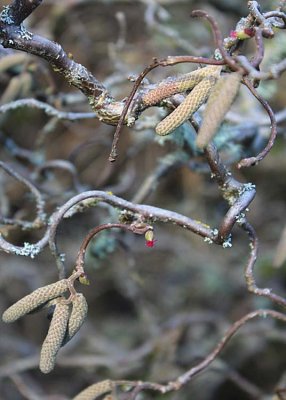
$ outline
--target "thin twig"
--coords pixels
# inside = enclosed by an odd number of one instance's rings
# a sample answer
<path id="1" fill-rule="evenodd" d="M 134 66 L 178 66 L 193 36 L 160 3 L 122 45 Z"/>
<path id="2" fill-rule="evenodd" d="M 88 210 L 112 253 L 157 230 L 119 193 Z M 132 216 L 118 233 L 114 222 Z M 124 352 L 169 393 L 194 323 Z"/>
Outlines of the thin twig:
<path id="1" fill-rule="evenodd" d="M 264 149 L 260 152 L 257 156 L 243 159 L 237 164 L 238 168 L 251 166 L 255 165 L 260 161 L 264 159 L 274 145 L 277 134 L 277 124 L 274 112 L 268 103 L 259 95 L 255 89 L 247 79 L 244 79 L 243 82 L 254 96 L 255 96 L 264 108 L 268 114 L 270 120 L 271 126 L 271 130 L 268 142 Z"/>
<path id="2" fill-rule="evenodd" d="M 258 296 L 262 296 L 267 298 L 277 304 L 281 306 L 286 307 L 286 299 L 274 293 L 273 294 L 271 289 L 267 288 L 262 289 L 257 286 L 256 281 L 254 275 L 254 267 L 256 262 L 259 244 L 257 236 L 255 231 L 251 224 L 245 220 L 245 221 L 240 224 L 241 228 L 248 234 L 250 243 L 249 242 L 250 249 L 250 253 L 248 261 L 245 270 L 245 277 L 247 285 L 248 290 Z"/>
<path id="3" fill-rule="evenodd" d="M 0 167 L 7 173 L 14 178 L 19 182 L 26 186 L 29 190 L 34 196 L 36 201 L 36 217 L 33 222 L 25 221 L 20 221 L 12 219 L 5 218 L 1 218 L 1 222 L 5 224 L 20 226 L 26 229 L 32 229 L 39 228 L 45 225 L 46 219 L 46 214 L 44 210 L 45 206 L 45 202 L 41 193 L 40 192 L 31 181 L 25 178 L 19 174 L 13 169 L 5 163 L 0 160 Z"/>
<path id="4" fill-rule="evenodd" d="M 223 337 L 213 350 L 199 363 L 180 376 L 175 380 L 170 382 L 165 385 L 160 384 L 151 382 L 139 382 L 128 398 L 128 400 L 135 400 L 137 396 L 141 391 L 146 390 L 156 391 L 163 394 L 179 390 L 183 386 L 187 384 L 194 377 L 207 368 L 218 356 L 223 350 L 229 341 L 236 332 L 249 321 L 255 318 L 260 317 L 265 318 L 269 316 L 276 319 L 281 321 L 286 322 L 286 315 L 276 311 L 268 309 L 260 309 L 247 314 L 233 324 L 231 326 L 227 331 Z"/>
<path id="5" fill-rule="evenodd" d="M 59 110 L 48 104 L 32 98 L 28 98 L 26 99 L 22 99 L 11 102 L 0 106 L 0 113 L 5 113 L 9 111 L 24 107 L 35 108 L 43 110 L 47 115 L 54 117 L 61 120 L 69 120 L 74 121 L 84 119 L 92 119 L 96 118 L 96 114 L 93 112 L 89 113 L 85 113 L 67 112 Z"/>

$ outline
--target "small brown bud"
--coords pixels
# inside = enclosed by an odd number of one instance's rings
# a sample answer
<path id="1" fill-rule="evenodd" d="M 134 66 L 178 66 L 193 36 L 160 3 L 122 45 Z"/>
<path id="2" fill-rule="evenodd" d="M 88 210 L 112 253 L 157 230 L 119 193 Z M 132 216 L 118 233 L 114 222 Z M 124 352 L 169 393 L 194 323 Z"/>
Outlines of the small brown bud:
<path id="1" fill-rule="evenodd" d="M 56 359 L 56 356 L 60 348 L 63 341 L 65 335 L 70 314 L 70 305 L 62 303 L 61 304 L 60 299 L 55 308 L 48 332 L 42 346 L 40 358 L 40 370 L 44 373 L 49 373 L 54 367 Z"/>
<path id="2" fill-rule="evenodd" d="M 38 307 L 42 305 L 48 301 L 59 296 L 65 292 L 68 288 L 68 283 L 66 278 L 55 283 L 39 288 L 28 295 L 24 297 L 10 307 L 3 313 L 2 320 L 7 323 L 10 323 L 15 321 L 19 318 L 31 312 Z"/>

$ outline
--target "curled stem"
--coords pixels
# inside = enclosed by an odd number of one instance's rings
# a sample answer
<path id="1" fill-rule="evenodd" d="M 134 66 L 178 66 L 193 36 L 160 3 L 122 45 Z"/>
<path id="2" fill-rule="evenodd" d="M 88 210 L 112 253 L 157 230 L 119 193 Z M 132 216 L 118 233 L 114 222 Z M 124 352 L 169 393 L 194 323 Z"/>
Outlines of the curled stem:
<path id="1" fill-rule="evenodd" d="M 266 100 L 263 99 L 258 93 L 250 82 L 250 81 L 245 78 L 243 82 L 265 109 L 269 117 L 271 125 L 271 130 L 268 142 L 264 149 L 260 152 L 257 156 L 243 159 L 239 162 L 237 166 L 238 168 L 247 167 L 255 165 L 259 162 L 264 159 L 274 145 L 277 134 L 277 124 L 275 115 L 272 109 Z"/>

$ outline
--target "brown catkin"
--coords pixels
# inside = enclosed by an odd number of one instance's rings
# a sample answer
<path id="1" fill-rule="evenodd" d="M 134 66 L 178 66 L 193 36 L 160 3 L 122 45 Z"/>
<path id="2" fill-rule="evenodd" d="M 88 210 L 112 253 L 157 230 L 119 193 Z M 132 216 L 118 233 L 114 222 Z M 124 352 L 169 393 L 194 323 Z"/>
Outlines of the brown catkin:
<path id="1" fill-rule="evenodd" d="M 241 77 L 240 73 L 235 72 L 220 78 L 217 82 L 212 91 L 210 95 L 207 103 L 204 112 L 203 120 L 197 136 L 196 143 L 199 148 L 203 148 L 207 146 L 214 136 L 222 122 L 226 113 L 227 113 L 233 102 L 238 92 L 240 85 Z"/>
<path id="2" fill-rule="evenodd" d="M 10 307 L 3 313 L 2 320 L 7 323 L 13 322 L 24 315 L 29 313 L 46 302 L 61 295 L 66 291 L 68 287 L 68 283 L 66 278 L 55 283 L 39 288 L 28 295 L 24 297 Z"/>
<path id="3" fill-rule="evenodd" d="M 112 381 L 110 380 L 104 380 L 106 381 L 99 382 L 88 387 L 81 392 L 72 399 L 75 400 L 95 400 L 100 396 L 104 394 L 112 391 L 113 387 Z"/>
<path id="4" fill-rule="evenodd" d="M 62 346 L 69 342 L 72 338 L 78 331 L 80 329 L 86 318 L 88 309 L 88 305 L 85 298 L 83 294 L 79 293 L 78 292 L 74 298 L 73 297 L 72 304 L 72 309 L 68 323 L 66 334 L 62 344 Z"/>
<path id="5" fill-rule="evenodd" d="M 64 304 L 59 301 L 56 306 L 53 315 L 47 335 L 43 343 L 40 356 L 40 370 L 44 373 L 49 373 L 54 367 L 56 359 L 56 356 L 60 348 L 63 341 L 65 335 L 70 314 L 70 304 Z"/>
<path id="6" fill-rule="evenodd" d="M 211 90 L 215 83 L 215 77 L 211 76 L 203 79 L 191 92 L 177 108 L 157 125 L 155 129 L 157 134 L 162 136 L 167 135 L 173 131 L 188 119 L 190 118 L 207 99 Z"/>
<path id="7" fill-rule="evenodd" d="M 184 92 L 192 89 L 200 82 L 205 78 L 209 76 L 216 75 L 222 68 L 218 66 L 209 66 L 204 68 L 198 69 L 190 73 L 186 74 L 176 77 L 169 78 L 161 82 L 156 88 L 152 89 L 142 96 L 142 100 L 143 104 L 147 106 L 151 106 L 156 104 L 165 99 L 175 94 Z"/>

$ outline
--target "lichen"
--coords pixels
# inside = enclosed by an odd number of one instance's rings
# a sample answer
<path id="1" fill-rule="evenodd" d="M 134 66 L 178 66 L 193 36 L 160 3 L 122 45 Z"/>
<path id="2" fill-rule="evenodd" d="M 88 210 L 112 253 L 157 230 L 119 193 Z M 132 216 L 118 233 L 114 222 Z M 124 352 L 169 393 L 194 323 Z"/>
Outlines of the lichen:
<path id="1" fill-rule="evenodd" d="M 238 192 L 239 194 L 240 195 L 241 195 L 247 191 L 250 191 L 255 190 L 256 186 L 255 184 L 250 183 L 247 183 L 243 184 L 241 188 L 240 188 Z"/>
<path id="2" fill-rule="evenodd" d="M 224 248 L 228 248 L 232 247 L 232 235 L 230 234 L 227 239 L 223 242 L 222 247 Z"/>
<path id="3" fill-rule="evenodd" d="M 10 6 L 8 5 L 4 6 L 3 5 L 3 10 L 0 15 L 0 20 L 4 23 L 10 25 L 15 23 L 13 19 L 10 15 Z"/>
<path id="4" fill-rule="evenodd" d="M 17 32 L 19 34 L 20 38 L 24 39 L 25 40 L 31 40 L 33 38 L 33 34 L 30 32 L 29 32 L 21 23 L 20 28 Z"/>
<path id="5" fill-rule="evenodd" d="M 34 258 L 40 251 L 40 247 L 36 245 L 25 242 L 23 247 L 22 248 L 18 248 L 15 252 L 16 255 L 18 255 Z"/>

